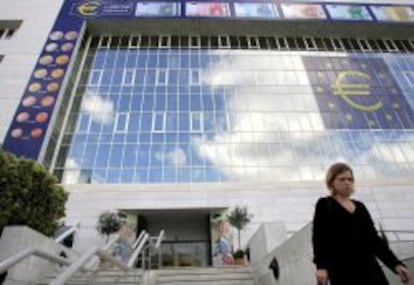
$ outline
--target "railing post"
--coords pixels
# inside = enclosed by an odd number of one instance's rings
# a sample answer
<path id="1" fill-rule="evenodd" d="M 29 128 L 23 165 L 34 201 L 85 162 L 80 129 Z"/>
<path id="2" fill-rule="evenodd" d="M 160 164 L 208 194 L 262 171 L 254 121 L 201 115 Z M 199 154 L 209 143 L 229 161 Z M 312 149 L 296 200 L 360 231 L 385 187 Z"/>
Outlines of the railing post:
<path id="1" fill-rule="evenodd" d="M 148 251 L 148 269 L 150 270 L 152 266 L 152 256 L 151 258 L 152 254 L 152 248 L 153 240 L 151 239 L 149 240 Z"/>
<path id="2" fill-rule="evenodd" d="M 76 261 L 69 266 L 66 270 L 59 275 L 58 275 L 56 279 L 50 282 L 49 285 L 61 285 L 65 284 L 66 281 L 70 279 L 72 275 L 76 273 L 79 269 L 80 268 L 87 263 L 92 256 L 98 251 L 98 247 L 93 247 L 88 251 Z"/>
<path id="3" fill-rule="evenodd" d="M 144 247 L 141 254 L 141 266 L 142 270 L 145 270 L 145 247 Z"/>
<path id="4" fill-rule="evenodd" d="M 162 263 L 162 257 L 161 246 L 159 246 L 158 251 L 158 269 L 161 269 Z"/>

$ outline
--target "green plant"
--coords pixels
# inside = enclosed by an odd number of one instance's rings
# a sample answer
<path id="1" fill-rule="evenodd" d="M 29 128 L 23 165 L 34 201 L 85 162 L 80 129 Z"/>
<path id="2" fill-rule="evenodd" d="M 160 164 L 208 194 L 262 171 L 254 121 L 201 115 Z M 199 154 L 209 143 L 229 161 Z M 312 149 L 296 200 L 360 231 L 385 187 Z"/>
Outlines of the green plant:
<path id="1" fill-rule="evenodd" d="M 124 212 L 120 211 L 113 211 L 109 210 L 101 213 L 98 218 L 97 225 L 96 227 L 99 233 L 106 236 L 107 240 L 111 234 L 118 232 L 122 225 L 126 224 L 126 215 Z"/>
<path id="2" fill-rule="evenodd" d="M 57 184 L 57 178 L 50 174 L 44 166 L 32 160 L 19 158 L 6 152 L 0 150 L 0 233 L 6 225 L 26 225 L 48 236 L 52 236 L 58 226 L 58 222 L 64 215 L 64 206 L 67 199 L 67 194 L 63 188 Z"/>
<path id="3" fill-rule="evenodd" d="M 233 253 L 233 258 L 236 259 L 240 259 L 244 257 L 245 252 L 242 250 L 240 249 L 238 250 Z"/>
<path id="4" fill-rule="evenodd" d="M 250 222 L 253 217 L 253 215 L 249 214 L 246 206 L 242 207 L 238 206 L 236 206 L 227 216 L 228 221 L 238 230 L 238 241 L 239 249 L 241 249 L 241 229 L 242 231 L 249 222 Z"/>

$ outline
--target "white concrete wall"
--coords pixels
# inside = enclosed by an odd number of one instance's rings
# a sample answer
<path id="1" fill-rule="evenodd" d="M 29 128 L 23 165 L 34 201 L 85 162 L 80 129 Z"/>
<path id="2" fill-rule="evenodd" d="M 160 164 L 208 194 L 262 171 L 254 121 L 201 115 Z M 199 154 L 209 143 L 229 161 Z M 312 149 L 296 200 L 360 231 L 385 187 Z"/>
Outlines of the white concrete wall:
<path id="1" fill-rule="evenodd" d="M 23 21 L 20 27 L 11 39 L 7 39 L 0 40 L 0 54 L 5 56 L 0 64 L 0 143 L 4 142 L 4 138 L 24 91 L 34 67 L 37 59 L 51 29 L 64 0 L 46 0 L 26 1 L 22 0 L 16 1 L 0 0 L 0 20 L 21 20 Z"/>
<path id="2" fill-rule="evenodd" d="M 67 248 L 51 239 L 25 226 L 9 226 L 4 229 L 0 242 L 0 259 L 1 261 L 12 256 L 17 253 L 30 247 L 41 249 L 49 253 L 57 255 L 64 251 L 69 260 L 74 260 L 77 256 L 72 250 Z M 57 264 L 35 256 L 31 256 L 9 269 L 5 285 L 21 285 L 38 284 L 37 281 L 40 281 L 54 273 L 58 270 Z"/>
<path id="3" fill-rule="evenodd" d="M 249 248 L 250 260 L 252 262 L 258 261 L 263 258 L 270 252 L 286 241 L 288 236 L 285 228 L 285 224 L 282 220 L 278 222 L 266 223 L 262 224 L 247 243 L 245 248 Z"/>
<path id="4" fill-rule="evenodd" d="M 254 217 L 252 221 L 242 233 L 242 245 L 246 243 L 257 230 L 262 223 L 282 222 L 288 234 L 297 231 L 312 220 L 315 205 L 317 198 L 328 194 L 324 187 L 323 183 L 303 182 L 304 183 L 254 184 L 245 183 L 241 184 L 232 183 L 212 184 L 129 185 L 64 185 L 70 194 L 67 206 L 67 223 L 70 224 L 77 220 L 81 220 L 81 227 L 77 237 L 75 247 L 82 250 L 100 240 L 95 227 L 97 217 L 101 211 L 109 209 L 134 209 L 138 210 L 161 209 L 213 209 L 231 207 L 238 205 L 247 205 Z M 414 181 L 386 180 L 388 181 L 358 182 L 355 198 L 361 200 L 367 205 L 374 220 L 381 221 L 385 230 L 401 230 L 414 232 Z M 401 234 L 397 236 L 392 234 L 388 236 L 391 241 L 398 239 L 414 240 L 414 233 Z"/>
<path id="5" fill-rule="evenodd" d="M 251 259 L 251 264 L 257 279 L 260 285 L 303 285 L 316 284 L 315 273 L 315 267 L 312 261 L 313 257 L 313 252 L 311 242 L 311 224 L 308 224 L 288 240 L 277 248 L 270 251 L 266 255 L 259 259 Z M 396 255 L 401 259 L 403 259 L 409 256 L 414 256 L 414 245 L 412 242 L 410 246 L 405 247 L 403 252 L 397 243 L 391 243 L 390 245 Z M 274 257 L 277 259 L 279 267 L 279 280 L 275 279 L 272 272 L 268 267 Z M 385 272 L 392 285 L 400 284 L 397 277 L 388 268 L 384 267 Z M 413 273 L 413 263 L 412 260 L 407 264 Z"/>

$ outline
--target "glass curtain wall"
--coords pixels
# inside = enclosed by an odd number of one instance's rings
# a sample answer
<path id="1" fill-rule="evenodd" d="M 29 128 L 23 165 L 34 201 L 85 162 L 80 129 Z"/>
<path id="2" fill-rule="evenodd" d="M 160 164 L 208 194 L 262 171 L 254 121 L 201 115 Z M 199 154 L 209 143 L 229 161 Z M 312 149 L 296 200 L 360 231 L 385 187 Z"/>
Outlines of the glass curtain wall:
<path id="1" fill-rule="evenodd" d="M 372 50 L 371 45 L 355 42 L 359 47 L 359 51 L 348 51 L 341 41 L 325 40 L 327 49 L 322 52 L 311 38 L 297 43 L 294 39 L 283 41 L 251 37 L 147 37 L 143 36 L 123 37 L 91 37 L 79 82 L 53 170 L 64 183 L 182 183 L 246 181 L 292 181 L 321 180 L 327 167 L 335 161 L 346 161 L 352 164 L 359 176 L 368 179 L 410 176 L 414 169 L 414 94 L 414 56 L 412 52 L 393 52 L 392 46 L 385 46 L 385 51 Z"/>

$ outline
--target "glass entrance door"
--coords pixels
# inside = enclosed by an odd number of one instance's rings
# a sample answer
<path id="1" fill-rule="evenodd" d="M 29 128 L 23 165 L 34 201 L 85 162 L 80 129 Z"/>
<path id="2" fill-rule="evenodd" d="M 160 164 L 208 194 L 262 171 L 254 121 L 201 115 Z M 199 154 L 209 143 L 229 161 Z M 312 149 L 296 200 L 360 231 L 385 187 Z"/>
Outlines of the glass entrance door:
<path id="1" fill-rule="evenodd" d="M 163 267 L 168 266 L 178 267 L 183 266 L 191 266 L 202 267 L 209 266 L 210 254 L 210 241 L 167 241 L 162 244 L 162 263 Z"/>

